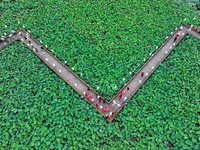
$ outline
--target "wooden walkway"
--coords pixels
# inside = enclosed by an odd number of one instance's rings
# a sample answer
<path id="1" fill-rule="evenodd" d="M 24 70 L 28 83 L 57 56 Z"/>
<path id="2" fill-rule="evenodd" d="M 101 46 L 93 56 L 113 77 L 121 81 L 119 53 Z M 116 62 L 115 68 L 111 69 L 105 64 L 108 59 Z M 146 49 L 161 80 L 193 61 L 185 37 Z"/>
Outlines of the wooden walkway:
<path id="1" fill-rule="evenodd" d="M 112 99 L 112 100 L 108 102 L 95 91 L 79 77 L 75 74 L 59 60 L 54 56 L 45 48 L 37 41 L 27 32 L 21 29 L 13 33 L 13 40 L 10 40 L 8 36 L 6 38 L 9 42 L 0 44 L 0 50 L 4 49 L 7 46 L 16 41 L 21 41 L 37 56 L 50 68 L 61 78 L 68 84 L 85 99 L 89 103 L 95 108 L 96 108 L 98 112 L 102 114 L 110 124 L 116 116 L 123 108 L 126 103 L 137 91 L 146 81 L 161 63 L 171 52 L 187 34 L 189 34 L 200 40 L 200 33 L 190 29 L 190 27 L 182 23 L 177 29 L 162 45 L 149 59 L 140 69 L 124 86 Z M 175 35 L 178 33 L 181 26 L 183 27 L 181 31 L 181 36 L 174 42 Z M 30 41 L 33 46 L 30 46 L 30 43 L 23 37 L 27 34 L 29 37 Z M 144 72 L 144 74 L 141 78 L 141 72 Z M 88 86 L 92 90 L 88 91 Z M 20 31 L 22 35 L 19 34 Z M 42 46 L 43 49 L 39 47 Z"/>

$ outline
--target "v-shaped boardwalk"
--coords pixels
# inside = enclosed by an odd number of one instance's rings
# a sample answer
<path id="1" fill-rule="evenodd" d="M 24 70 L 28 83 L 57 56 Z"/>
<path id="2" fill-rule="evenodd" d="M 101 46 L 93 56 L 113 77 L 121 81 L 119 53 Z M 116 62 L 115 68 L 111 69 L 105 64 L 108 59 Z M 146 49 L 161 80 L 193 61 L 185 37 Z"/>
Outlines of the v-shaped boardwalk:
<path id="1" fill-rule="evenodd" d="M 88 90 L 89 85 L 87 84 L 67 67 L 59 60 L 54 56 L 46 49 L 43 46 L 43 49 L 40 48 L 41 44 L 35 40 L 32 36 L 22 29 L 19 30 L 13 33 L 13 38 L 11 41 L 8 37 L 8 35 L 6 39 L 10 42 L 8 43 L 2 43 L 0 46 L 0 50 L 4 49 L 8 45 L 16 41 L 23 41 L 24 44 L 28 46 L 28 48 L 32 50 L 35 55 L 37 56 L 50 68 L 68 84 L 77 92 L 83 97 L 92 105 L 98 110 L 98 112 L 102 114 L 109 123 L 111 123 L 117 114 L 123 109 L 124 105 L 137 91 L 145 82 L 161 63 L 170 53 L 187 34 L 189 34 L 195 37 L 200 40 L 200 34 L 192 29 L 188 26 L 182 23 L 177 29 L 163 44 L 149 59 L 140 69 L 125 85 L 109 102 L 105 101 L 103 97 L 99 96 L 97 92 L 92 89 L 89 91 Z M 181 26 L 183 27 L 181 31 L 181 36 L 174 42 L 175 35 L 178 33 Z M 33 46 L 30 46 L 29 42 L 23 38 L 27 34 L 28 34 L 30 41 Z M 141 72 L 144 72 L 144 76 L 141 77 Z M 20 31 L 22 35 L 19 34 Z"/>

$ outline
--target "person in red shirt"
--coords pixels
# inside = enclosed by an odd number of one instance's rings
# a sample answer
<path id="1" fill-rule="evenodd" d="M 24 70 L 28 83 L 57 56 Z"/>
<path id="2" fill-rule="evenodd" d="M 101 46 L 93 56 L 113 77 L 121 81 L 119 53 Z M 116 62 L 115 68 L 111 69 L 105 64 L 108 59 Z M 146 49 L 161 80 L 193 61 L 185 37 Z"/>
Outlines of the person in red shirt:
<path id="1" fill-rule="evenodd" d="M 106 113 L 106 119 L 109 119 L 110 118 Z"/>
<path id="2" fill-rule="evenodd" d="M 111 117 L 115 116 L 114 115 L 114 112 L 113 111 Z"/>
<path id="3" fill-rule="evenodd" d="M 198 31 L 198 28 L 194 27 L 193 26 L 192 30 Z"/>
<path id="4" fill-rule="evenodd" d="M 144 76 L 144 72 L 142 72 L 141 75 L 141 77 Z"/>
<path id="5" fill-rule="evenodd" d="M 98 103 L 97 105 L 96 103 L 96 108 L 99 109 Z"/>
<path id="6" fill-rule="evenodd" d="M 101 101 L 101 99 L 99 99 L 99 104 Z"/>
<path id="7" fill-rule="evenodd" d="M 88 92 L 90 92 L 90 88 L 88 86 Z"/>
<path id="8" fill-rule="evenodd" d="M 176 34 L 175 37 L 174 42 L 180 37 L 180 32 Z"/>
<path id="9" fill-rule="evenodd" d="M 122 108 L 124 105 L 125 104 L 121 104 Z"/>
<path id="10" fill-rule="evenodd" d="M 89 94 L 86 92 L 85 95 L 86 96 Z"/>
<path id="11" fill-rule="evenodd" d="M 119 102 L 121 100 L 122 96 L 121 94 L 119 97 Z"/>

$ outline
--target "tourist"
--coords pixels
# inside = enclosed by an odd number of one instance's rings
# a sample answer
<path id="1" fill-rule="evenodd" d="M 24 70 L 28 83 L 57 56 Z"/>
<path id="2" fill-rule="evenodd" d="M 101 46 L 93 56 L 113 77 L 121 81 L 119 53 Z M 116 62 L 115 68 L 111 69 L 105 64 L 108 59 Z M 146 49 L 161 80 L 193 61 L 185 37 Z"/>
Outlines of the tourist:
<path id="1" fill-rule="evenodd" d="M 115 116 L 114 115 L 114 112 L 113 111 L 111 117 Z"/>
<path id="2" fill-rule="evenodd" d="M 122 95 L 119 96 L 119 102 L 121 99 Z"/>
<path id="3" fill-rule="evenodd" d="M 85 95 L 86 96 L 89 94 L 86 92 Z"/>
<path id="4" fill-rule="evenodd" d="M 127 93 L 130 89 L 129 86 L 128 88 L 127 86 Z"/>
<path id="5" fill-rule="evenodd" d="M 21 32 L 19 32 L 19 35 L 23 36 Z"/>
<path id="6" fill-rule="evenodd" d="M 88 92 L 90 92 L 90 88 L 88 86 Z"/>
<path id="7" fill-rule="evenodd" d="M 4 43 L 4 38 L 3 38 L 1 39 L 0 40 L 0 46 L 3 41 Z"/>
<path id="8" fill-rule="evenodd" d="M 179 30 L 181 31 L 183 28 L 183 26 L 181 26 Z"/>
<path id="9" fill-rule="evenodd" d="M 101 101 L 101 99 L 99 99 L 99 104 Z"/>
<path id="10" fill-rule="evenodd" d="M 179 33 L 175 35 L 174 43 L 180 36 L 180 31 Z"/>
<path id="11" fill-rule="evenodd" d="M 40 47 L 43 51 L 44 48 L 41 46 Z"/>
<path id="12" fill-rule="evenodd" d="M 10 40 L 14 39 L 13 38 L 13 35 L 11 33 L 9 36 Z"/>
<path id="13" fill-rule="evenodd" d="M 106 113 L 106 119 L 109 119 L 110 118 Z"/>
<path id="14" fill-rule="evenodd" d="M 106 102 L 107 101 L 103 100 L 103 103 L 106 104 Z"/>
<path id="15" fill-rule="evenodd" d="M 144 72 L 142 72 L 141 75 L 141 77 L 144 76 Z"/>
<path id="16" fill-rule="evenodd" d="M 27 37 L 27 36 L 24 36 L 25 40 L 29 39 Z"/>
<path id="17" fill-rule="evenodd" d="M 197 31 L 198 31 L 198 27 L 197 29 L 195 26 L 191 29 Z"/>
<path id="18" fill-rule="evenodd" d="M 29 42 L 30 45 L 31 43 L 30 39 L 26 40 Z"/>
<path id="19" fill-rule="evenodd" d="M 34 48 L 33 44 L 30 44 L 31 47 Z"/>
<path id="20" fill-rule="evenodd" d="M 96 103 L 96 108 L 99 109 L 98 103 L 97 105 Z"/>

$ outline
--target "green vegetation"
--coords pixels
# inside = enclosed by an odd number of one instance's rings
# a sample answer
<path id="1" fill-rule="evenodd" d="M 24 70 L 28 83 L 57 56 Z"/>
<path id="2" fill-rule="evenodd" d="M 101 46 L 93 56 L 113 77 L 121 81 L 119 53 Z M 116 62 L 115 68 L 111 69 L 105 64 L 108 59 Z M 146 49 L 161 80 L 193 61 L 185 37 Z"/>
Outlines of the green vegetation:
<path id="1" fill-rule="evenodd" d="M 20 43 L 15 43 L 0 52 L 0 148 L 9 149 L 13 148 L 26 149 L 36 148 L 47 149 L 95 149 L 101 148 L 108 149 L 170 149 L 199 149 L 200 138 L 200 127 L 199 109 L 200 105 L 199 84 L 199 40 L 188 35 L 157 70 L 132 99 L 122 112 L 118 115 L 113 123 L 107 124 L 100 114 L 83 100 L 72 88 L 54 74 L 26 47 Z M 53 49 L 53 54 L 63 62 L 67 61 L 69 68 L 75 67 L 74 72 L 78 75 L 87 83 L 108 100 L 131 78 L 144 63 L 144 58 L 148 59 L 150 54 L 156 51 L 156 46 L 161 46 L 168 35 L 186 18 L 185 23 L 189 25 L 198 25 L 199 19 L 193 20 L 195 9 L 189 7 L 183 3 L 179 4 L 171 1 L 151 1 L 140 2 L 136 1 L 100 2 L 72 2 L 53 1 L 49 0 L 45 3 L 32 2 L 0 3 L 1 20 L 0 24 L 1 28 L 0 34 L 7 33 L 25 26 L 25 30 L 30 30 L 31 35 L 39 41 L 42 40 L 42 45 L 47 45 L 49 50 Z M 138 107 L 134 100 L 136 98 L 142 107 Z M 147 45 L 153 45 L 151 50 Z M 112 88 L 117 85 L 116 89 Z M 100 89 L 96 89 L 99 85 Z"/>
<path id="2" fill-rule="evenodd" d="M 195 9 L 183 4 L 177 4 L 176 2 L 168 1 L 147 1 L 143 2 L 137 1 L 129 1 L 125 1 L 109 2 L 108 1 L 96 2 L 81 2 L 65 3 L 61 1 L 47 1 L 46 3 L 30 2 L 19 2 L 7 4 L 0 4 L 3 11 L 2 20 L 6 20 L 0 23 L 2 28 L 2 34 L 11 32 L 11 30 L 17 30 L 23 26 L 27 30 L 38 40 L 43 40 L 43 45 L 47 45 L 49 50 L 53 49 L 53 54 L 63 62 L 67 61 L 69 68 L 75 67 L 74 72 L 106 99 L 110 100 L 118 91 L 139 69 L 144 63 L 144 59 L 147 59 L 151 56 L 148 54 L 157 51 L 156 46 L 160 46 L 165 41 L 166 37 L 172 33 L 179 24 L 181 24 L 186 17 L 188 19 L 183 23 L 190 24 L 198 24 L 199 19 L 193 20 L 195 14 L 193 14 Z M 152 45 L 152 49 L 148 48 L 147 45 Z M 8 27 L 7 30 L 4 26 L 5 23 Z M 126 81 L 122 81 L 124 77 Z M 17 21 L 20 21 L 19 25 Z"/>

